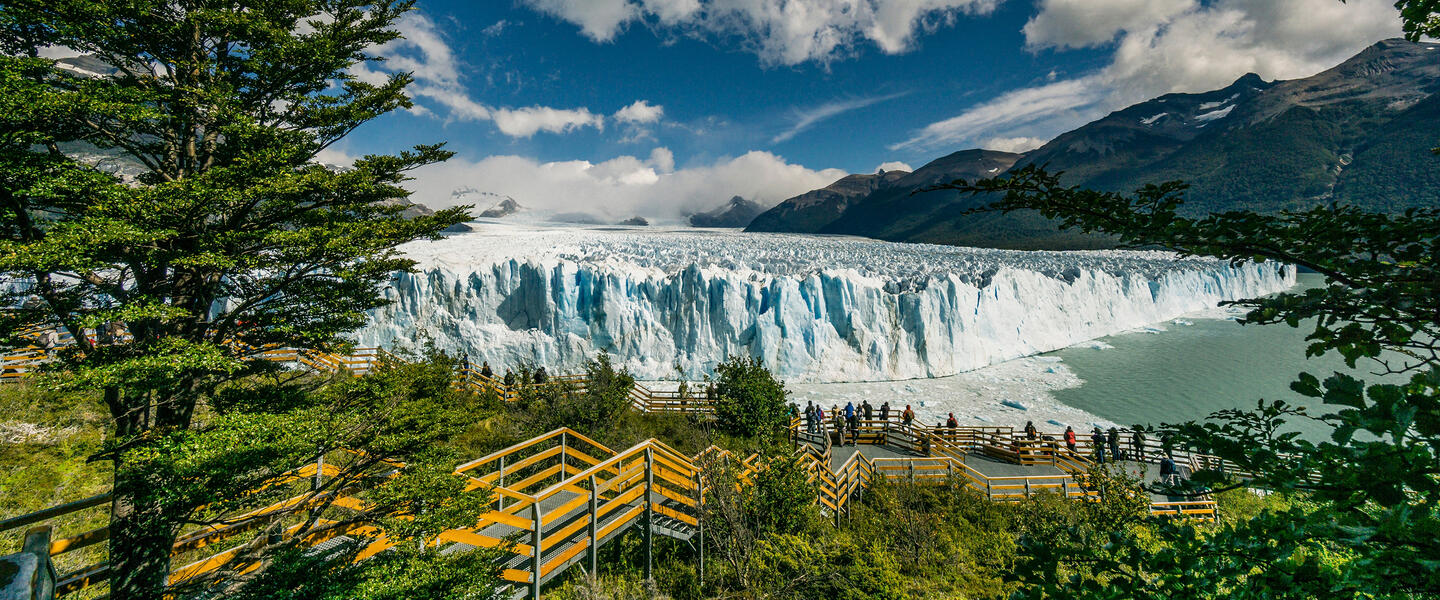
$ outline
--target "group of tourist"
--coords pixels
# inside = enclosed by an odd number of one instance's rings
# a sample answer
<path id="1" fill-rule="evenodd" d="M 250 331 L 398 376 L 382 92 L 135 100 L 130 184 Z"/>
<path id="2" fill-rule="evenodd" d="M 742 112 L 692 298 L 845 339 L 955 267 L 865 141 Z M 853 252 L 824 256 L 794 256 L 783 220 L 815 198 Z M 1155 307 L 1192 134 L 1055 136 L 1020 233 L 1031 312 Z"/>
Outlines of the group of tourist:
<path id="1" fill-rule="evenodd" d="M 876 408 L 866 400 L 862 400 L 858 406 L 849 401 L 842 409 L 838 404 L 833 405 L 828 413 L 832 429 L 838 435 L 838 445 L 854 445 L 858 439 L 862 421 L 868 423 L 877 420 L 888 424 L 892 410 L 888 401 Z M 804 413 L 806 432 L 811 435 L 820 435 L 827 416 L 827 412 L 823 407 L 808 401 Z M 913 424 L 916 415 L 911 406 L 907 405 L 900 415 L 902 424 L 908 426 Z"/>
<path id="2" fill-rule="evenodd" d="M 514 371 L 507 368 L 500 379 L 506 387 L 514 386 L 519 383 L 545 384 L 548 380 L 548 374 L 544 366 L 540 366 L 531 372 L 529 378 L 522 378 L 516 375 Z M 460 373 L 473 372 L 487 380 L 493 381 L 497 378 L 488 361 L 483 361 L 479 368 L 475 369 L 467 354 L 463 354 L 460 360 Z"/>

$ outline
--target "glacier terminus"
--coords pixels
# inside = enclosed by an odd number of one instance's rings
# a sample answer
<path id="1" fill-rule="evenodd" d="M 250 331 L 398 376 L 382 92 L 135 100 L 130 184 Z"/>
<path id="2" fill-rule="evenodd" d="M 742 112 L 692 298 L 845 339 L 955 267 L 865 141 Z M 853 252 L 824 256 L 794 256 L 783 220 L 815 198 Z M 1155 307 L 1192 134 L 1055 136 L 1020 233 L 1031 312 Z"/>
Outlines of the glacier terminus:
<path id="1" fill-rule="evenodd" d="M 385 292 L 392 304 L 373 311 L 371 323 L 357 334 L 360 345 L 419 349 L 427 343 L 477 364 L 487 361 L 499 372 L 527 363 L 572 373 L 602 349 L 641 379 L 700 378 L 728 355 L 755 355 L 785 380 L 800 382 L 874 381 L 941 377 L 1176 318 L 1226 301 L 1275 293 L 1295 285 L 1295 268 L 1275 263 L 1231 263 L 1151 251 L 1028 252 L 886 242 L 860 238 L 669 228 L 575 226 L 479 222 L 471 232 L 401 248 L 417 264 L 415 273 L 400 273 Z"/>

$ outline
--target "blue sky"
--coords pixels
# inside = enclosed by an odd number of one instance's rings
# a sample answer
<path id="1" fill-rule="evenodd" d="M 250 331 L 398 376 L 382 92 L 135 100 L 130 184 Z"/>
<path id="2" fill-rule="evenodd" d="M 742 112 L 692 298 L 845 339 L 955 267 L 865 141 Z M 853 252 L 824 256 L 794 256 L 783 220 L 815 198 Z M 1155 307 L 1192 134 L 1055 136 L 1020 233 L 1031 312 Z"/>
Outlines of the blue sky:
<path id="1" fill-rule="evenodd" d="M 1399 22 L 1389 0 L 1040 0 L 422 0 L 400 26 L 407 39 L 377 50 L 389 60 L 356 72 L 362 79 L 401 69 L 415 73 L 416 110 L 385 116 L 358 131 L 335 151 L 334 159 L 442 140 L 460 155 L 449 163 L 417 172 L 416 199 L 434 206 L 494 202 L 486 193 L 512 196 L 527 206 L 550 210 L 583 210 L 610 218 L 639 214 L 662 221 L 720 204 L 736 193 L 769 204 L 828 183 L 846 172 L 872 172 L 881 165 L 916 167 L 956 150 L 977 147 L 1023 151 L 1114 109 L 1166 92 L 1213 90 L 1252 70 L 1270 79 L 1306 76 L 1335 64 L 1373 42 L 1399 34 Z"/>

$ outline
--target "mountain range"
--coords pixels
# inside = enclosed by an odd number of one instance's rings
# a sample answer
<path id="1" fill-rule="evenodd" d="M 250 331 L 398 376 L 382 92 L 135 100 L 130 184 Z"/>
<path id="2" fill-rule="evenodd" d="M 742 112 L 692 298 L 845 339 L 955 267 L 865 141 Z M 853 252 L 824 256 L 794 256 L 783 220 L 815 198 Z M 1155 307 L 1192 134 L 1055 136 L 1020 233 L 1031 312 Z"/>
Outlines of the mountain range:
<path id="1" fill-rule="evenodd" d="M 1379 212 L 1440 206 L 1440 159 L 1429 152 L 1440 140 L 1440 44 L 1396 40 L 1381 41 L 1334 68 L 1304 79 L 1270 82 L 1249 73 L 1225 88 L 1203 93 L 1172 93 L 1122 109 L 1060 136 L 1031 152 L 1016 154 L 979 149 L 954 152 L 909 173 L 898 171 L 848 176 L 827 187 L 790 198 L 755 218 L 745 230 L 863 235 L 888 240 L 1027 249 L 1079 249 L 1111 246 L 1109 238 L 1064 232 L 1036 213 L 965 214 L 992 199 L 949 191 L 920 191 L 937 183 L 998 176 L 1031 163 L 1062 174 L 1064 183 L 1102 190 L 1128 192 L 1147 184 L 1181 179 L 1190 184 L 1184 210 L 1192 215 L 1240 209 L 1266 213 L 1339 201 Z"/>

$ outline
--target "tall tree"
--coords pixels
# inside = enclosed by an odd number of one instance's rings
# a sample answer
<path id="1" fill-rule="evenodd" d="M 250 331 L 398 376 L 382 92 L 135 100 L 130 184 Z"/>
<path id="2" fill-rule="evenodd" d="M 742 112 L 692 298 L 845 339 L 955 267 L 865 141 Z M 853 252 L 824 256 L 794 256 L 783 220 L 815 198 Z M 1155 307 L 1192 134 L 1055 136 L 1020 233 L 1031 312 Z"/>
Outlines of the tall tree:
<path id="1" fill-rule="evenodd" d="M 0 340 L 13 342 L 28 328 L 59 325 L 75 335 L 75 344 L 59 353 L 58 367 L 73 384 L 98 388 L 114 421 L 114 444 L 104 458 L 116 464 L 111 533 L 112 598 L 155 598 L 166 584 L 171 544 L 183 518 L 142 490 L 157 484 L 142 458 L 184 449 L 162 441 L 195 427 L 224 385 L 268 368 L 249 357 L 268 345 L 327 350 L 345 347 L 342 334 L 363 324 L 367 311 L 384 303 L 378 286 L 413 264 L 396 253 L 398 244 L 431 236 L 466 218 L 464 206 L 413 219 L 401 217 L 406 171 L 450 157 L 438 144 L 361 158 L 346 170 L 321 166 L 315 157 L 364 123 L 411 104 L 404 91 L 412 77 L 399 73 L 378 84 L 358 80 L 351 71 L 376 57 L 375 48 L 399 37 L 394 25 L 413 5 L 408 0 L 287 0 L 279 3 L 218 0 L 8 0 L 0 5 L 0 265 L 10 310 L 0 317 Z M 116 155 L 143 166 L 138 177 L 124 179 L 82 158 L 95 153 Z M 90 56 L 94 72 L 72 69 L 38 56 L 52 45 Z M 122 329 L 129 334 L 123 342 L 104 338 Z M 82 334 L 97 331 L 99 344 Z"/>

